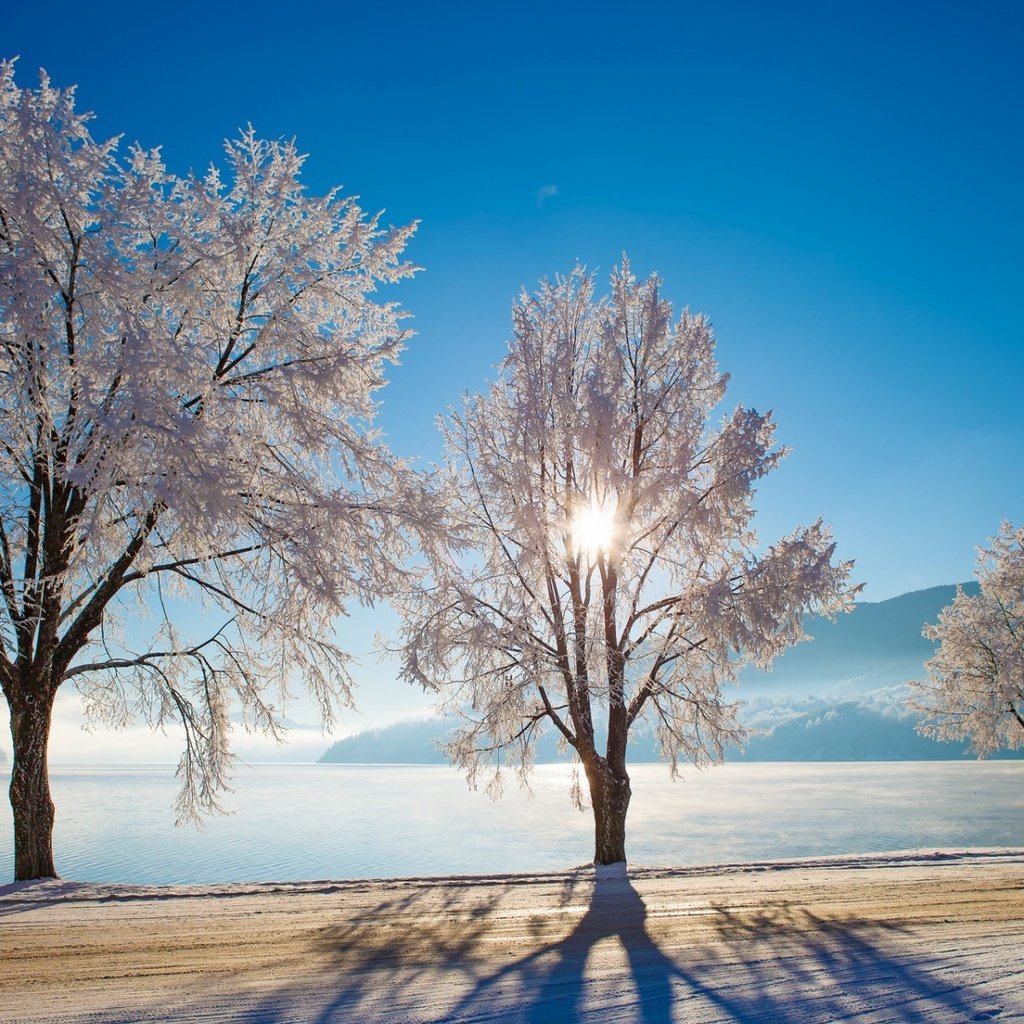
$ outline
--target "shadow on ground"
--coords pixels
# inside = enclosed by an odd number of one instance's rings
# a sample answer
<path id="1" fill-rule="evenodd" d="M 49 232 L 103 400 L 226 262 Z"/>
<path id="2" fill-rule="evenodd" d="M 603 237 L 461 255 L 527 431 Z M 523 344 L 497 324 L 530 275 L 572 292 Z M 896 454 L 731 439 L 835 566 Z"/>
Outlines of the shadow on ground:
<path id="1" fill-rule="evenodd" d="M 578 1022 L 670 1024 L 710 1021 L 738 1024 L 812 1024 L 874 1018 L 904 1024 L 994 1020 L 1001 1010 L 976 989 L 956 981 L 939 956 L 908 953 L 898 926 L 855 919 L 826 919 L 800 907 L 780 903 L 746 913 L 720 906 L 695 908 L 693 920 L 681 926 L 678 910 L 663 918 L 649 912 L 641 895 L 626 880 L 594 884 L 581 875 L 569 878 L 552 906 L 506 910 L 507 887 L 467 892 L 454 887 L 440 902 L 420 889 L 397 895 L 367 911 L 365 920 L 321 928 L 301 957 L 275 965 L 274 979 L 295 977 L 297 982 L 257 992 L 239 990 L 228 1019 L 256 1024 L 343 1024 L 380 1021 L 414 1024 L 467 1024 L 472 1021 L 541 1024 Z M 190 1020 L 187 1008 L 168 1009 L 167 1019 Z M 566 935 L 565 929 L 580 904 L 586 908 Z M 191 992 L 191 1006 L 204 1006 L 201 995 Z M 127 1022 L 127 1018 L 110 1016 L 107 1024 Z"/>
<path id="2" fill-rule="evenodd" d="M 691 942 L 674 951 L 656 938 L 643 899 L 628 882 L 596 887 L 588 910 L 568 937 L 537 950 L 477 980 L 469 992 L 437 1023 L 490 1018 L 503 1002 L 496 994 L 511 981 L 517 982 L 524 1001 L 495 1018 L 521 1024 L 618 1020 L 657 1024 L 709 1019 L 745 1024 L 807 1024 L 839 1021 L 885 1008 L 887 1021 L 914 1022 L 988 1020 L 995 1012 L 967 988 L 947 983 L 935 974 L 892 953 L 888 941 L 894 926 L 824 920 L 804 910 L 778 904 L 747 915 L 716 907 L 710 943 L 697 947 Z M 629 968 L 621 975 L 594 979 L 588 975 L 588 965 L 598 945 L 610 939 L 618 942 Z"/>

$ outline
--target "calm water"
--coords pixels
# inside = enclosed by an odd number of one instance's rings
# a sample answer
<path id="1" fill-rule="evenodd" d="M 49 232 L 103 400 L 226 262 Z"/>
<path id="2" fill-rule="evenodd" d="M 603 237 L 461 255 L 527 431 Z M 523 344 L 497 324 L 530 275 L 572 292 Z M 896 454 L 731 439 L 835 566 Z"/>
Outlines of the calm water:
<path id="1" fill-rule="evenodd" d="M 567 767 L 550 765 L 537 768 L 532 801 L 511 786 L 497 803 L 468 790 L 462 777 L 447 766 L 256 765 L 238 769 L 226 805 L 233 813 L 210 819 L 203 830 L 174 827 L 171 805 L 177 787 L 170 767 L 57 767 L 51 774 L 58 815 L 55 843 L 58 870 L 69 879 L 154 884 L 289 880 L 540 871 L 575 866 L 592 858 L 590 815 L 574 811 L 567 797 Z M 685 865 L 931 847 L 1024 846 L 1024 761 L 825 764 L 735 764 L 686 775 L 674 784 L 663 766 L 643 765 L 632 769 L 634 795 L 628 826 L 628 855 L 634 865 Z M 12 826 L 9 809 L 0 817 L 0 885 L 13 876 Z"/>

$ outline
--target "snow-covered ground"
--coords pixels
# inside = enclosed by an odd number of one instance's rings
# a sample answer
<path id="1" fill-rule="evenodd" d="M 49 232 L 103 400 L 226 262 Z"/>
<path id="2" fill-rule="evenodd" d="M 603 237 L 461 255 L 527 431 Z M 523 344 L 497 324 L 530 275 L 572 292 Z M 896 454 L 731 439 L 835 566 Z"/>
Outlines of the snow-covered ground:
<path id="1" fill-rule="evenodd" d="M 866 856 L 666 870 L 632 869 L 630 878 L 594 881 L 592 869 L 545 875 L 152 888 L 55 882 L 0 886 L 0 1019 L 12 1022 L 191 1022 L 429 1024 L 444 1022 L 744 1022 L 917 1022 L 1024 1021 L 1024 849 Z"/>

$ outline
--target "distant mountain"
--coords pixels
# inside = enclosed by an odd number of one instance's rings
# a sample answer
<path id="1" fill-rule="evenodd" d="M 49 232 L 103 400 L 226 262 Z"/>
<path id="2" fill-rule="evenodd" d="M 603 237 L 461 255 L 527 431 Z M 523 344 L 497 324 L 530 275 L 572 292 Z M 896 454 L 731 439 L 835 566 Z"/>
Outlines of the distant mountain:
<path id="1" fill-rule="evenodd" d="M 319 759 L 319 763 L 350 763 L 373 764 L 404 763 L 421 764 L 445 763 L 446 759 L 440 748 L 441 742 L 455 724 L 454 720 L 432 717 L 413 721 L 402 722 L 386 727 L 365 731 L 335 742 Z"/>
<path id="2" fill-rule="evenodd" d="M 903 595 L 883 602 L 858 604 L 854 611 L 831 622 L 815 615 L 805 623 L 812 638 L 779 657 L 770 673 L 749 669 L 741 673 L 742 686 L 728 696 L 746 701 L 740 719 L 758 734 L 751 737 L 744 752 L 731 751 L 727 759 L 753 761 L 922 760 L 968 758 L 964 743 L 941 743 L 920 736 L 915 729 L 916 720 L 906 707 L 907 681 L 924 677 L 923 663 L 933 652 L 933 645 L 921 636 L 923 624 L 935 621 L 941 609 L 955 597 L 956 586 L 942 586 Z M 335 743 L 319 760 L 329 763 L 443 763 L 440 744 L 457 725 L 457 719 L 439 717 L 404 723 L 359 734 Z M 630 759 L 635 763 L 660 760 L 652 734 L 641 731 L 630 737 Z M 553 733 L 542 736 L 535 758 L 540 763 L 568 759 L 558 753 Z M 976 583 L 962 585 L 967 592 L 977 592 Z M 1003 756 L 1024 757 L 1024 750 Z"/>
<path id="3" fill-rule="evenodd" d="M 430 764 L 445 763 L 447 759 L 441 749 L 443 742 L 458 725 L 458 718 L 436 716 L 365 731 L 335 742 L 319 759 L 320 763 L 403 764 Z M 553 733 L 544 733 L 538 743 L 536 761 L 544 763 L 569 759 L 558 752 L 556 739 Z"/>
<path id="4" fill-rule="evenodd" d="M 821 695 L 840 689 L 847 694 L 862 693 L 923 677 L 923 663 L 934 651 L 934 645 L 922 636 L 923 625 L 935 622 L 940 611 L 955 598 L 956 585 L 946 585 L 909 593 L 885 601 L 858 603 L 850 614 L 840 615 L 834 623 L 820 616 L 808 616 L 804 626 L 811 639 L 792 647 L 775 661 L 770 672 L 750 668 L 741 673 L 742 690 L 749 695 L 760 693 Z M 977 582 L 961 584 L 966 593 L 978 593 Z"/>
<path id="5" fill-rule="evenodd" d="M 806 710 L 766 734 L 752 737 L 743 752 L 733 751 L 726 756 L 729 761 L 871 761 L 960 760 L 972 758 L 964 742 L 939 742 L 920 735 L 916 730 L 916 717 L 905 714 L 901 717 L 891 711 L 884 711 L 854 701 L 834 704 L 824 701 L 811 701 Z M 1018 759 L 1024 756 L 1022 750 L 997 754 L 996 759 Z"/>
<path id="6" fill-rule="evenodd" d="M 881 761 L 969 759 L 965 744 L 937 742 L 917 734 L 914 717 L 880 710 L 855 701 L 834 703 L 816 699 L 804 702 L 800 710 L 781 705 L 787 720 L 751 738 L 744 751 L 730 750 L 725 758 L 729 761 L 775 762 L 782 761 Z M 334 743 L 320 758 L 320 763 L 379 764 L 437 764 L 446 762 L 439 743 L 456 725 L 456 720 L 435 717 L 364 732 Z M 652 734 L 640 732 L 630 737 L 629 757 L 632 764 L 660 761 Z M 569 756 L 558 753 L 553 734 L 541 737 L 536 755 L 537 763 L 567 761 Z M 996 755 L 1000 757 L 1024 757 L 1024 751 Z"/>

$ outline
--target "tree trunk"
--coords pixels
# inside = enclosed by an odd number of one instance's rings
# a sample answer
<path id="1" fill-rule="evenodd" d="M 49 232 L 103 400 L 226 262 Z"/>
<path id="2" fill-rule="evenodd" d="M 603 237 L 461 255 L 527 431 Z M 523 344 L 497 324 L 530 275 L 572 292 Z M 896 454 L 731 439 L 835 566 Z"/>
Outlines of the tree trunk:
<path id="1" fill-rule="evenodd" d="M 604 758 L 585 768 L 588 779 L 595 824 L 595 847 L 594 864 L 607 865 L 626 861 L 625 844 L 625 823 L 631 796 L 630 780 L 624 765 L 612 768 Z"/>
<path id="2" fill-rule="evenodd" d="M 53 701 L 53 696 L 38 696 L 28 693 L 11 702 L 10 719 L 13 748 L 13 762 L 10 786 L 10 799 L 14 817 L 15 881 L 58 877 L 54 864 L 52 839 L 55 809 L 51 797 L 48 777 L 47 752 Z"/>

